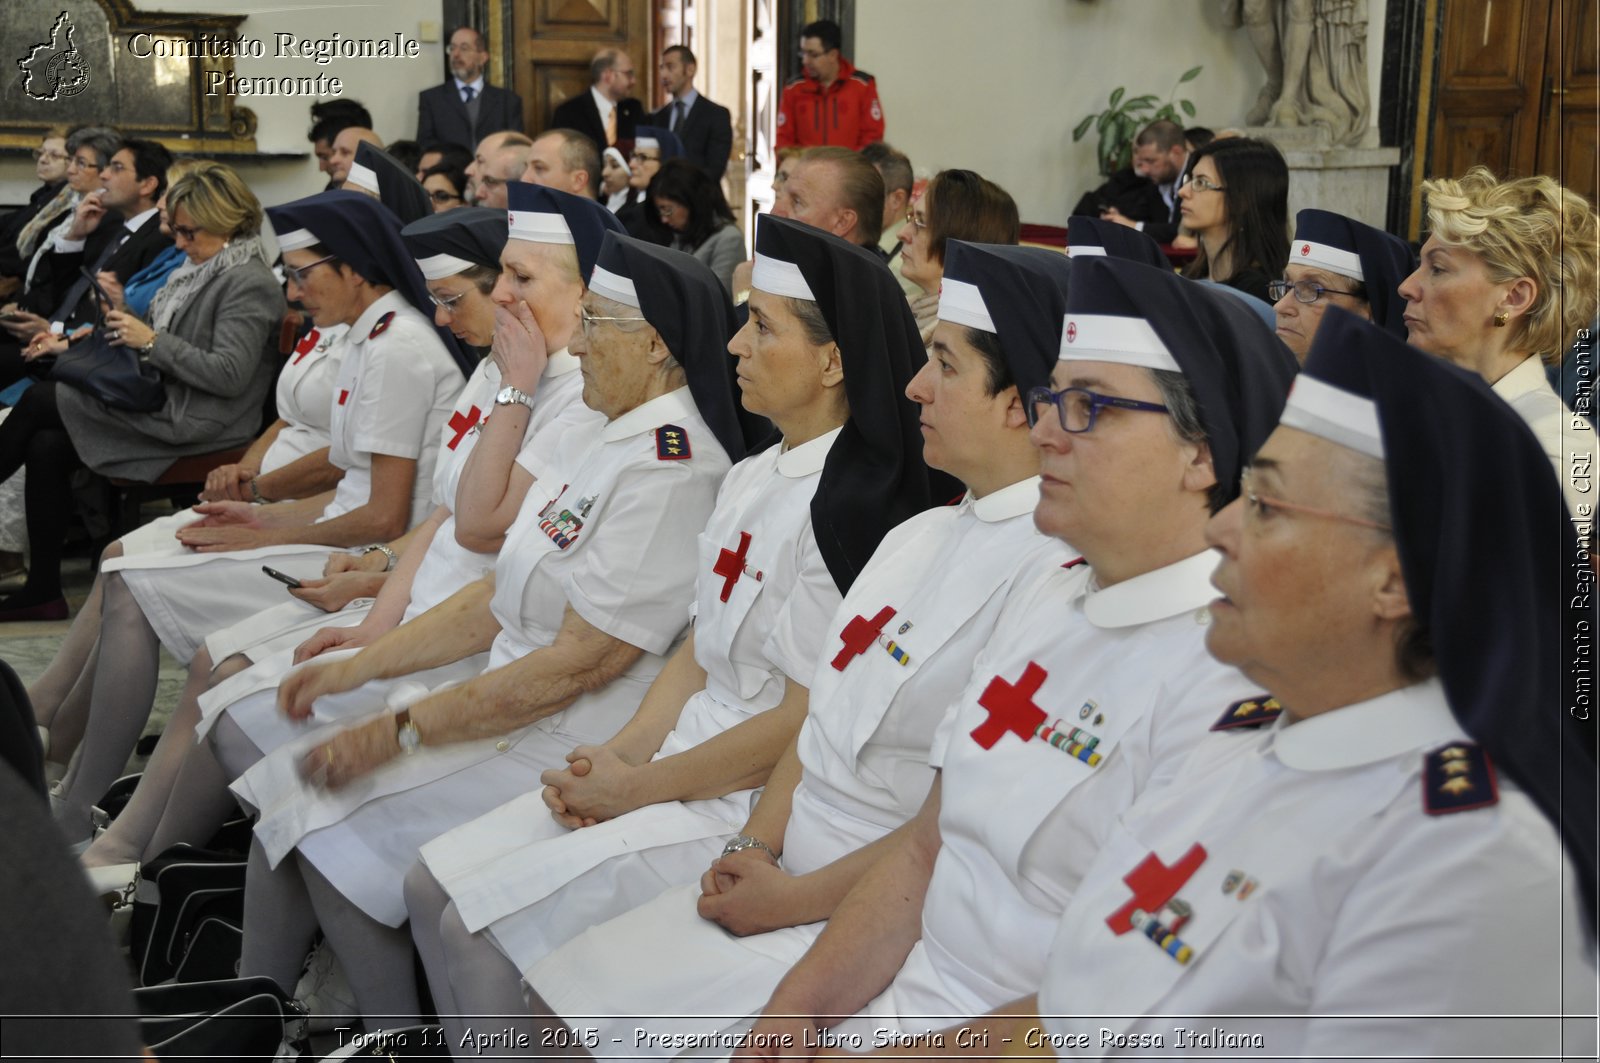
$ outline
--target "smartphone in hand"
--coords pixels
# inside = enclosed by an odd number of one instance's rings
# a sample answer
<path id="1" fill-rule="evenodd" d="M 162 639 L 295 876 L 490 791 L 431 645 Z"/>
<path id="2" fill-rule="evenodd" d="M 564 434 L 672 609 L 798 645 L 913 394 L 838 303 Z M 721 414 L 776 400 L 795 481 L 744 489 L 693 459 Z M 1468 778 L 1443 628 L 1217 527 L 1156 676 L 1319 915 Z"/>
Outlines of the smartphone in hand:
<path id="1" fill-rule="evenodd" d="M 293 589 L 298 589 L 302 587 L 302 581 L 263 564 L 262 571 L 269 577 L 280 582 Z"/>

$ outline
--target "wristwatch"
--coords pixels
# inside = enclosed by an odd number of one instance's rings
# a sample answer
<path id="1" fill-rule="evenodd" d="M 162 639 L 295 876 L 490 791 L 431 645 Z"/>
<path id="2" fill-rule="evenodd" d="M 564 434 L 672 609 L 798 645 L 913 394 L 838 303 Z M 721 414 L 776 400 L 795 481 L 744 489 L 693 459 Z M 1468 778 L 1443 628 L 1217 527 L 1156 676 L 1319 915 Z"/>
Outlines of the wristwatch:
<path id="1" fill-rule="evenodd" d="M 415 754 L 422 745 L 420 732 L 412 720 L 409 707 L 399 711 L 395 716 L 397 742 L 402 752 L 408 756 Z"/>
<path id="2" fill-rule="evenodd" d="M 749 849 L 759 849 L 767 853 L 773 860 L 775 864 L 781 864 L 781 858 L 766 843 L 751 835 L 745 834 L 739 834 L 725 844 L 721 855 L 726 856 Z"/>
<path id="3" fill-rule="evenodd" d="M 398 560 L 397 555 L 394 550 L 384 543 L 374 543 L 364 547 L 359 551 L 362 556 L 375 551 L 382 552 L 386 557 L 385 572 L 392 571 Z"/>
<path id="4" fill-rule="evenodd" d="M 495 404 L 502 406 L 516 404 L 520 404 L 532 410 L 534 401 L 533 397 L 514 386 L 508 385 L 500 390 L 495 397 Z"/>

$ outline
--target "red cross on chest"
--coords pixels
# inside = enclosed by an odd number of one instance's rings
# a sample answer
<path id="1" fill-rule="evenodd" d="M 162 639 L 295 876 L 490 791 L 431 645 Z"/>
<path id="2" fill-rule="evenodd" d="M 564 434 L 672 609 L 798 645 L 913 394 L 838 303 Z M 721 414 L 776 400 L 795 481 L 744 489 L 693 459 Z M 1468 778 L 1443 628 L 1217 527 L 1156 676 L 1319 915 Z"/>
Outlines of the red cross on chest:
<path id="1" fill-rule="evenodd" d="M 983 749 L 990 749 L 1006 732 L 1015 733 L 1025 742 L 1032 738 L 1038 725 L 1046 721 L 1047 714 L 1032 701 L 1049 673 L 1031 660 L 1015 685 L 996 676 L 991 680 L 978 700 L 979 705 L 988 711 L 989 718 L 970 734 Z"/>
<path id="2" fill-rule="evenodd" d="M 296 356 L 291 364 L 298 365 L 310 353 L 315 349 L 320 334 L 318 330 L 313 329 L 296 345 Z"/>
<path id="3" fill-rule="evenodd" d="M 742 575 L 747 571 L 746 558 L 752 539 L 750 533 L 741 531 L 739 544 L 736 552 L 723 547 L 712 570 L 713 574 L 723 577 L 724 585 L 720 593 L 720 601 L 725 602 L 729 600 L 732 590 Z M 750 574 L 759 581 L 764 577 L 759 570 Z"/>
<path id="4" fill-rule="evenodd" d="M 1120 935 L 1134 929 L 1131 918 L 1135 910 L 1141 910 L 1152 915 L 1160 911 L 1176 894 L 1204 862 L 1207 856 L 1205 849 L 1197 842 L 1171 867 L 1166 866 L 1153 851 L 1136 868 L 1125 876 L 1123 880 L 1133 892 L 1133 897 L 1105 919 L 1115 934 Z"/>
<path id="5" fill-rule="evenodd" d="M 847 623 L 840 636 L 844 645 L 831 663 L 836 670 L 843 671 L 851 660 L 865 651 L 880 635 L 884 626 L 896 615 L 894 607 L 885 606 L 870 621 L 859 615 Z"/>
<path id="6" fill-rule="evenodd" d="M 454 435 L 447 445 L 449 449 L 455 450 L 468 432 L 479 423 L 481 412 L 477 405 L 472 405 L 467 413 L 453 412 L 448 424 Z"/>

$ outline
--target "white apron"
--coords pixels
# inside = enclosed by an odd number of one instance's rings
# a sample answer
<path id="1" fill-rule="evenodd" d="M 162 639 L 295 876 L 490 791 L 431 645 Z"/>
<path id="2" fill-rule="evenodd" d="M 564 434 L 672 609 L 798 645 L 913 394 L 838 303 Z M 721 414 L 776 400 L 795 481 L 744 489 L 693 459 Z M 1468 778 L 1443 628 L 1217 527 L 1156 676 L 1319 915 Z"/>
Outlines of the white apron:
<path id="1" fill-rule="evenodd" d="M 694 656 L 707 675 L 707 688 L 690 696 L 656 758 L 683 752 L 780 703 L 788 680 L 808 685 L 826 624 L 839 603 L 839 594 L 810 530 L 810 503 L 836 430 L 782 454 L 775 448 L 744 460 L 729 473 L 699 544 Z M 712 799 L 655 804 L 582 830 L 570 831 L 553 821 L 537 789 L 423 847 L 422 859 L 454 901 L 469 930 L 485 929 L 520 971 L 581 930 L 652 898 L 665 887 L 696 879 L 721 846 L 747 820 L 756 792 L 746 789 Z"/>
<path id="2" fill-rule="evenodd" d="M 294 847 L 373 919 L 398 927 L 405 917 L 401 881 L 423 843 L 537 786 L 540 771 L 560 763 L 573 745 L 606 741 L 630 717 L 679 635 L 693 594 L 696 537 L 703 527 L 729 463 L 683 387 L 609 422 L 577 456 L 570 472 L 547 477 L 529 494 L 499 556 L 491 608 L 502 626 L 483 671 L 505 667 L 554 641 L 569 606 L 598 628 L 646 651 L 622 676 L 563 710 L 501 738 L 433 746 L 397 759 L 336 792 L 302 785 L 296 765 L 304 752 L 324 739 L 314 732 L 276 749 L 233 785 L 262 812 L 255 832 L 273 865 Z M 669 426 L 693 439 L 692 458 L 658 458 L 657 428 Z M 421 683 L 402 683 L 385 700 L 390 710 L 428 694 Z"/>

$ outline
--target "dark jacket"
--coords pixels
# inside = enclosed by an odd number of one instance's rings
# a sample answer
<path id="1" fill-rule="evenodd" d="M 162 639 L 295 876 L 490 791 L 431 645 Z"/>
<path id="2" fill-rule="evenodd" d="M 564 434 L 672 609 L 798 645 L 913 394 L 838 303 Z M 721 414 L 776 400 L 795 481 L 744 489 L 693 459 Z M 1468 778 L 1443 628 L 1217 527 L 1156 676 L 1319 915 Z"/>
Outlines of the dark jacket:
<path id="1" fill-rule="evenodd" d="M 122 214 L 109 210 L 85 240 L 84 250 L 75 252 L 61 252 L 51 249 L 42 256 L 31 288 L 18 302 L 23 309 L 52 320 L 65 299 L 72 294 L 81 278 L 80 267 L 93 268 L 105 250 L 125 229 Z M 113 272 L 123 284 L 173 244 L 171 238 L 160 232 L 159 217 L 152 215 L 116 250 L 102 268 Z M 83 284 L 83 293 L 62 319 L 70 332 L 75 326 L 96 320 L 94 300 L 88 297 L 88 285 Z"/>
<path id="2" fill-rule="evenodd" d="M 550 127 L 570 129 L 586 134 L 601 151 L 612 143 L 606 139 L 606 131 L 591 89 L 587 89 L 559 105 L 554 111 Z M 637 125 L 644 124 L 645 110 L 642 103 L 636 98 L 628 97 L 617 103 L 617 141 L 633 139 Z"/>
<path id="3" fill-rule="evenodd" d="M 492 133 L 505 130 L 524 132 L 522 100 L 517 94 L 509 90 L 485 83 L 478 104 L 478 116 L 475 124 L 469 121 L 467 108 L 453 79 L 418 93 L 418 115 L 417 140 L 422 145 L 437 141 L 458 144 L 472 150 L 482 138 Z"/>
<path id="4" fill-rule="evenodd" d="M 1112 206 L 1129 219 L 1144 222 L 1143 231 L 1161 244 L 1170 244 L 1177 234 L 1180 220 L 1179 209 L 1180 202 L 1175 193 L 1172 208 L 1168 208 L 1156 184 L 1127 167 L 1111 175 L 1102 185 L 1083 196 L 1073 208 L 1071 214 L 1099 217 L 1104 209 Z"/>
<path id="5" fill-rule="evenodd" d="M 731 116 L 729 109 L 700 95 L 688 111 L 682 126 L 674 130 L 684 145 L 685 157 L 714 179 L 720 180 L 725 173 L 731 150 L 733 138 Z M 670 128 L 673 103 L 669 104 L 653 114 L 649 124 L 664 129 Z"/>
<path id="6" fill-rule="evenodd" d="M 37 216 L 55 197 L 62 189 L 65 182 L 61 180 L 50 184 L 42 184 L 33 192 L 27 204 L 10 212 L 0 219 L 0 277 L 22 277 L 27 265 L 17 245 L 17 240 L 24 227 Z"/>

